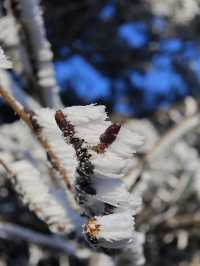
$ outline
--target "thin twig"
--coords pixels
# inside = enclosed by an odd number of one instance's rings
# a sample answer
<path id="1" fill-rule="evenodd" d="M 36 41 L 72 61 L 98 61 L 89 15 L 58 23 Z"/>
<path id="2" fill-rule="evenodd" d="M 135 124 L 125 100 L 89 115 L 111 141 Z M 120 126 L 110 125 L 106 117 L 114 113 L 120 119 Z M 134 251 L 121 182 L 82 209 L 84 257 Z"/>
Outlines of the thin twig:
<path id="1" fill-rule="evenodd" d="M 68 254 L 68 255 L 72 255 L 75 256 L 75 247 L 73 247 L 60 238 L 55 236 L 50 236 L 42 234 L 20 226 L 7 223 L 1 221 L 0 224 L 0 238 L 9 239 L 7 238 L 12 239 L 18 238 L 31 242 L 33 242 L 39 245 L 45 246 L 59 250 Z M 8 174 L 14 178 L 15 174 L 9 167 L 4 160 L 0 159 L 0 165 L 2 165 Z"/>
<path id="2" fill-rule="evenodd" d="M 38 140 L 43 147 L 47 152 L 50 159 L 51 165 L 52 163 L 53 168 L 55 168 L 63 178 L 68 188 L 72 193 L 73 191 L 73 187 L 70 182 L 68 176 L 67 171 L 61 165 L 58 158 L 57 157 L 51 148 L 50 144 L 47 141 L 43 136 L 41 133 L 36 134 L 38 133 L 34 131 L 36 135 Z M 33 129 L 32 124 L 30 117 L 31 116 L 27 113 L 25 111 L 22 105 L 16 101 L 14 97 L 9 94 L 9 92 L 0 86 L 0 96 L 2 96 L 5 101 L 14 111 L 31 129 Z"/>
<path id="3" fill-rule="evenodd" d="M 20 30 L 24 33 L 25 40 L 24 45 L 25 46 L 29 56 L 32 69 L 32 77 L 34 86 L 33 87 L 39 96 L 42 104 L 51 108 L 58 108 L 62 106 L 61 101 L 59 95 L 59 90 L 57 82 L 55 76 L 55 72 L 54 67 L 52 62 L 53 58 L 53 54 L 51 48 L 51 46 L 47 38 L 45 29 L 44 24 L 42 9 L 40 6 L 40 0 L 18 0 L 19 8 L 18 12 L 16 12 L 14 5 L 12 6 L 14 13 L 15 19 L 19 22 L 21 26 Z M 15 3 L 15 1 L 11 1 L 11 3 Z"/>
<path id="4" fill-rule="evenodd" d="M 0 85 L 0 96 L 2 96 L 4 100 L 14 111 L 28 126 L 32 128 L 32 127 L 29 115 L 25 112 L 23 107 L 20 103 L 16 101 L 14 97 L 10 95 L 10 94 L 7 90 L 3 89 Z"/>
<path id="5" fill-rule="evenodd" d="M 21 239 L 38 244 L 39 245 L 44 246 L 58 250 L 59 250 L 68 254 L 69 255 L 75 256 L 75 248 L 64 240 L 60 238 L 59 237 L 46 235 L 21 226 L 8 223 L 0 221 L 0 238 L 7 239 L 12 239 L 12 240 L 17 238 Z"/>
<path id="6" fill-rule="evenodd" d="M 199 113 L 191 117 L 185 119 L 177 125 L 168 131 L 160 140 L 155 146 L 151 152 L 146 155 L 144 160 L 149 162 L 149 163 L 156 159 L 159 156 L 168 148 L 180 138 L 193 129 L 197 126 L 198 126 L 200 122 L 200 118 Z"/>
<path id="7" fill-rule="evenodd" d="M 190 214 L 191 215 L 183 215 L 177 216 L 170 218 L 165 221 L 164 221 L 163 225 L 169 229 L 176 229 L 185 228 L 196 227 L 200 227 L 200 213 L 198 213 L 194 215 Z"/>
<path id="8" fill-rule="evenodd" d="M 196 127 L 200 124 L 200 117 L 198 112 L 197 114 L 191 117 L 185 119 L 180 123 L 168 131 L 160 140 L 149 153 L 146 154 L 138 163 L 134 168 L 125 178 L 127 179 L 131 177 L 132 173 L 134 174 L 134 181 L 137 180 L 140 176 L 143 171 L 144 168 L 160 156 L 171 146 L 180 138 L 184 136 L 187 133 Z M 134 184 L 130 184 L 130 191 L 131 189 L 132 191 L 135 186 L 135 181 Z M 141 170 L 137 172 L 137 176 L 135 176 L 135 169 L 137 168 Z"/>
<path id="9" fill-rule="evenodd" d="M 10 176 L 15 176 L 15 175 L 12 171 L 4 161 L 4 159 L 3 161 L 0 157 L 0 165 L 4 166 L 3 167 Z"/>

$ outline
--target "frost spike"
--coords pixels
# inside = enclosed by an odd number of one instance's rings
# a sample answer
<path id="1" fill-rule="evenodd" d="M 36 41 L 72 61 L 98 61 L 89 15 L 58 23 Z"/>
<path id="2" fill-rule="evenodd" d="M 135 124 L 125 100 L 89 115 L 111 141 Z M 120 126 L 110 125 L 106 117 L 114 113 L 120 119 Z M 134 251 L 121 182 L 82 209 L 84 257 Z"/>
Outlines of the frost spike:
<path id="1" fill-rule="evenodd" d="M 42 220 L 49 225 L 50 229 L 54 232 L 59 233 L 69 233 L 75 228 L 70 217 L 67 213 L 65 208 L 61 205 L 55 197 L 50 191 L 50 187 L 44 183 L 42 178 L 39 172 L 27 161 L 23 160 L 12 163 L 11 168 L 16 175 L 12 181 L 15 185 L 15 188 L 19 194 L 22 198 L 23 202 L 28 205 L 31 210 Z"/>

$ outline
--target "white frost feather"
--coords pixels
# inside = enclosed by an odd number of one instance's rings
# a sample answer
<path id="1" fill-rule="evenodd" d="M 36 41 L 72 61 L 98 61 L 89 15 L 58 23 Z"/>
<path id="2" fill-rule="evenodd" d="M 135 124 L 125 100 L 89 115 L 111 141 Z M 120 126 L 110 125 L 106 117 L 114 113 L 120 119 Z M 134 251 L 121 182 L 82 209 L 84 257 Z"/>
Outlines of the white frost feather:
<path id="1" fill-rule="evenodd" d="M 143 144 L 143 138 L 136 133 L 135 132 L 132 128 L 131 122 L 130 123 L 122 125 L 122 126 L 119 132 L 115 141 L 109 146 L 108 150 L 113 152 L 114 153 L 115 153 L 123 159 L 131 158 L 138 148 L 139 147 Z"/>
<path id="2" fill-rule="evenodd" d="M 128 173 L 129 169 L 131 169 L 131 168 L 133 164 L 132 159 L 127 158 L 129 159 L 124 160 L 117 154 L 109 150 L 106 151 L 106 152 L 102 154 L 98 154 L 94 152 L 91 152 L 92 156 L 91 161 L 94 166 L 94 174 L 99 177 L 100 177 L 119 178 L 123 177 L 124 175 Z"/>
<path id="3" fill-rule="evenodd" d="M 16 183 L 15 187 L 17 191 L 22 197 L 23 202 L 28 205 L 31 210 L 42 220 L 47 223 L 52 231 L 58 233 L 69 233 L 74 227 L 70 218 L 67 214 L 64 208 L 58 201 L 51 192 L 51 188 L 43 182 L 43 179 L 39 172 L 27 161 L 23 161 L 18 161 L 12 164 L 11 167 L 12 171 L 16 174 L 15 179 L 17 179 L 12 181 Z"/>
<path id="4" fill-rule="evenodd" d="M 97 235 L 98 244 L 103 247 L 112 248 L 118 248 L 123 247 L 128 244 L 132 243 L 133 239 L 134 229 L 134 219 L 129 212 L 123 212 L 119 213 L 102 216 L 96 216 L 96 222 L 100 227 L 99 226 L 99 231 Z"/>
<path id="5" fill-rule="evenodd" d="M 97 217 L 97 223 L 100 224 L 101 228 L 99 234 L 99 239 L 105 239 L 105 240 L 110 242 L 114 241 L 118 241 L 127 240 L 125 241 L 131 242 L 134 230 L 134 220 L 133 218 L 129 212 L 121 212 L 123 213 L 118 213 Z"/>
<path id="6" fill-rule="evenodd" d="M 99 106 L 91 104 L 92 105 L 82 106 L 76 106 L 68 107 L 62 110 L 66 117 L 68 121 L 69 121 L 73 124 L 75 128 L 76 136 L 83 139 L 90 145 L 94 145 L 98 144 L 100 140 L 99 139 L 100 135 L 111 125 L 111 122 L 105 120 L 108 118 L 106 113 L 105 110 L 105 106 L 99 105 Z"/>
<path id="7" fill-rule="evenodd" d="M 75 152 L 72 146 L 72 145 L 66 143 L 62 135 L 61 131 L 57 125 L 55 119 L 55 111 L 47 108 L 45 109 L 41 109 L 36 112 L 37 116 L 37 121 L 42 128 L 42 133 L 45 138 L 46 138 L 52 149 L 60 161 L 62 165 L 66 170 L 71 181 L 74 181 L 75 176 L 76 168 L 78 164 Z"/>
<path id="8" fill-rule="evenodd" d="M 93 187 L 94 187 L 96 191 L 96 195 L 94 196 L 93 197 L 100 201 L 110 204 L 113 206 L 118 207 L 124 209 L 128 209 L 128 208 L 135 213 L 133 209 L 139 202 L 138 198 L 133 198 L 122 181 L 118 179 L 102 179 L 94 178 L 93 181 Z"/>
<path id="9" fill-rule="evenodd" d="M 2 48 L 0 46 L 0 68 L 7 69 L 8 69 L 12 68 L 12 64 L 11 61 L 9 61 L 4 52 Z"/>
<path id="10" fill-rule="evenodd" d="M 132 126 L 132 123 L 128 123 L 123 125 L 120 130 L 114 142 L 107 148 L 106 152 L 102 154 L 98 154 L 93 152 L 92 155 L 91 161 L 95 167 L 94 170 L 95 175 L 104 177 L 115 178 L 119 178 L 125 176 L 133 166 L 133 156 L 136 151 L 143 143 L 143 138 L 137 134 Z"/>
<path id="11" fill-rule="evenodd" d="M 116 259 L 116 266 L 121 266 L 126 260 L 126 266 L 130 266 L 134 265 L 136 266 L 140 266 L 145 264 L 145 258 L 143 252 L 143 245 L 145 241 L 145 237 L 143 233 L 138 232 L 134 232 L 133 238 L 133 242 L 129 245 L 123 251 Z"/>

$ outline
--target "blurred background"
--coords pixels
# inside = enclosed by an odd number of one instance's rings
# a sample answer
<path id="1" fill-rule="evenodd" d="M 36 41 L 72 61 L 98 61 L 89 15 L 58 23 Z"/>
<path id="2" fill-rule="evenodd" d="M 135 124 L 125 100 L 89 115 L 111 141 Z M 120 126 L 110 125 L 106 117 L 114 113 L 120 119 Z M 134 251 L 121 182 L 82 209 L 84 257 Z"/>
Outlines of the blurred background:
<path id="1" fill-rule="evenodd" d="M 105 104 L 110 112 L 126 117 L 146 117 L 158 110 L 165 110 L 171 105 L 189 95 L 198 97 L 200 84 L 199 24 L 200 20 L 199 0 L 179 0 L 175 1 L 169 0 L 164 1 L 158 0 L 112 0 L 108 1 L 82 0 L 73 1 L 51 0 L 43 0 L 42 2 L 48 38 L 52 45 L 57 80 L 61 89 L 60 93 L 64 104 L 68 106 L 76 104 L 101 103 Z"/>
<path id="2" fill-rule="evenodd" d="M 166 109 L 172 104 L 180 100 L 187 95 L 198 96 L 200 91 L 200 79 L 199 28 L 200 16 L 198 0 L 171 1 L 151 0 L 120 0 L 100 1 L 90 0 L 64 1 L 43 1 L 45 18 L 48 36 L 54 50 L 56 75 L 61 88 L 61 93 L 63 101 L 66 105 L 83 104 L 94 102 L 106 104 L 109 111 L 124 116 L 146 117 L 159 109 Z"/>

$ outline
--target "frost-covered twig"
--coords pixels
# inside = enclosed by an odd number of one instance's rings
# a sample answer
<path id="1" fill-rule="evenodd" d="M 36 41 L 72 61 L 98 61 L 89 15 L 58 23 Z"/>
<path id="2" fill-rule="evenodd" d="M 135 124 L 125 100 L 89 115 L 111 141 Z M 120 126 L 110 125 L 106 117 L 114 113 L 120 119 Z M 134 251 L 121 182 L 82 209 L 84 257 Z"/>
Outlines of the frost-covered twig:
<path id="1" fill-rule="evenodd" d="M 12 61 L 13 67 L 15 71 L 20 77 L 20 78 L 27 86 L 27 79 L 30 79 L 30 74 L 31 72 L 30 65 L 26 51 L 22 41 L 21 40 L 18 33 L 18 28 L 19 26 L 15 20 L 15 19 L 10 10 L 6 10 L 8 11 L 6 16 L 0 16 L 0 42 L 6 50 L 7 54 L 8 53 L 9 57 Z M 8 5 L 8 0 L 7 3 Z"/>
<path id="2" fill-rule="evenodd" d="M 41 132 L 37 132 L 36 136 L 43 147 L 48 153 L 48 155 L 53 166 L 60 174 L 64 179 L 66 183 L 68 188 L 72 191 L 73 189 L 68 178 L 68 174 L 64 168 L 60 165 L 60 161 L 59 160 L 52 150 L 51 147 L 45 138 L 43 137 Z M 18 102 L 17 102 L 13 96 L 9 94 L 9 92 L 0 86 L 0 94 L 8 105 L 12 108 L 17 115 L 24 121 L 25 121 L 27 125 L 31 128 L 32 128 L 32 123 L 30 117 L 30 115 L 26 112 L 25 111 L 22 105 Z"/>
<path id="3" fill-rule="evenodd" d="M 43 233 L 36 232 L 30 229 L 22 227 L 18 225 L 11 224 L 4 222 L 0 222 L 0 238 L 6 239 L 10 239 L 12 240 L 17 238 L 21 239 L 38 244 L 39 245 L 51 248 L 65 252 L 69 255 L 76 256 L 76 251 L 74 246 L 69 244 L 69 241 L 68 243 L 64 240 L 58 237 L 54 236 L 50 236 L 42 234 Z"/>
<path id="4" fill-rule="evenodd" d="M 181 215 L 172 217 L 164 221 L 163 220 L 163 224 L 166 228 L 175 230 L 176 229 L 198 227 L 199 229 L 200 225 L 200 213 L 197 213 L 193 215 L 189 214 Z"/>
<path id="5" fill-rule="evenodd" d="M 9 176 L 14 177 L 14 174 L 10 168 L 3 159 L 0 158 L 0 165 L 3 166 L 3 167 L 5 170 L 9 175 Z"/>
<path id="6" fill-rule="evenodd" d="M 14 111 L 23 121 L 25 121 L 27 125 L 31 127 L 31 122 L 29 116 L 24 110 L 23 106 L 12 97 L 6 89 L 2 88 L 1 84 L 0 87 L 0 96 L 2 96 L 4 100 Z"/>
<path id="7" fill-rule="evenodd" d="M 32 110 L 37 109 L 41 107 L 39 103 L 35 100 L 23 90 L 20 87 L 13 79 L 11 75 L 6 70 L 2 69 L 0 69 L 0 76 L 1 86 L 7 89 L 16 99 L 18 101 L 28 110 Z"/>
<path id="8" fill-rule="evenodd" d="M 11 60 L 10 62 L 4 53 L 3 49 L 0 47 L 0 68 L 7 69 L 13 68 L 12 67 L 12 65 Z"/>
<path id="9" fill-rule="evenodd" d="M 146 161 L 150 162 L 154 160 L 164 153 L 168 147 L 169 148 L 172 145 L 179 139 L 187 133 L 199 125 L 200 121 L 199 113 L 191 117 L 185 119 L 180 123 L 173 128 L 163 136 L 157 145 L 155 145 L 155 148 L 148 154 L 146 156 L 145 160 L 148 160 Z"/>
<path id="10" fill-rule="evenodd" d="M 6 171 L 8 175 L 8 177 L 12 183 L 14 188 L 18 194 L 22 196 L 22 200 L 24 204 L 28 205 L 31 211 L 32 211 L 42 220 L 46 223 L 53 232 L 58 233 L 68 233 L 72 232 L 75 228 L 75 220 L 72 221 L 72 217 L 75 216 L 72 210 L 69 210 L 68 203 L 66 200 L 65 205 L 66 206 L 62 206 L 61 202 L 57 196 L 56 198 L 56 192 L 49 185 L 45 183 L 44 178 L 42 178 L 38 170 L 32 165 L 27 161 L 23 160 L 12 163 L 9 165 L 0 158 L 0 163 Z"/>
<path id="11" fill-rule="evenodd" d="M 72 217 L 74 216 L 72 210 L 69 210 L 67 200 L 64 207 L 58 197 L 56 199 L 56 193 L 50 185 L 46 183 L 42 177 L 37 169 L 30 163 L 24 160 L 22 160 L 11 164 L 12 171 L 15 171 L 15 176 L 10 179 L 14 185 L 15 189 L 22 198 L 23 202 L 28 205 L 30 209 L 42 220 L 46 223 L 53 232 L 60 233 L 69 233 L 75 230 L 75 219 L 73 222 Z"/>
<path id="12" fill-rule="evenodd" d="M 173 128 L 168 131 L 151 150 L 142 158 L 134 168 L 134 169 L 130 171 L 128 175 L 124 178 L 130 180 L 131 180 L 131 176 L 134 175 L 133 181 L 137 180 L 137 177 L 139 177 L 144 169 L 147 165 L 151 165 L 154 161 L 165 153 L 175 142 L 193 129 L 197 127 L 200 123 L 199 113 L 198 113 L 194 115 L 185 119 Z M 131 191 L 134 187 L 134 183 L 129 182 L 129 187 L 130 185 Z"/>
<path id="13" fill-rule="evenodd" d="M 38 87 L 37 89 L 42 101 L 45 106 L 53 107 L 55 108 L 61 106 L 61 103 L 58 92 L 59 90 L 55 77 L 54 68 L 52 63 L 53 55 L 50 47 L 50 43 L 47 41 L 42 14 L 42 10 L 40 6 L 39 0 L 18 0 L 19 6 L 19 11 L 20 22 L 22 23 L 23 29 L 25 32 L 26 39 L 26 43 L 33 69 L 32 70 L 35 76 Z"/>
<path id="14" fill-rule="evenodd" d="M 120 179 L 131 167 L 133 154 L 137 148 L 143 142 L 141 137 L 134 133 L 131 124 L 121 126 L 110 122 L 107 117 L 104 106 L 87 105 L 89 106 L 78 106 L 68 107 L 61 110 L 42 109 L 38 110 L 32 115 L 32 119 L 43 133 L 64 167 L 68 171 L 70 180 L 75 188 L 75 195 L 78 202 L 81 206 L 89 219 L 84 228 L 84 235 L 91 245 L 106 248 L 124 248 L 133 241 L 134 227 L 134 215 L 137 213 L 138 207 L 141 203 L 137 196 L 131 196 L 123 183 Z"/>
<path id="15" fill-rule="evenodd" d="M 6 101 L 21 118 L 32 128 L 40 142 L 47 152 L 49 160 L 55 169 L 59 172 L 80 205 L 85 215 L 88 219 L 83 228 L 83 234 L 90 244 L 103 249 L 123 249 L 133 242 L 138 240 L 134 236 L 135 231 L 134 226 L 134 217 L 138 210 L 142 200 L 136 195 L 131 196 L 126 187 L 120 179 L 128 172 L 132 164 L 132 157 L 136 150 L 143 142 L 142 138 L 135 133 L 131 123 L 122 125 L 112 124 L 109 120 L 105 111 L 105 107 L 93 105 L 68 107 L 61 110 L 41 109 L 27 113 L 21 105 L 5 90 L 1 87 L 0 92 Z M 24 200 L 35 213 L 51 227 L 55 225 L 56 232 L 63 231 L 68 227 L 67 218 L 63 212 L 61 207 L 58 206 L 55 199 L 39 177 L 38 171 L 30 166 L 27 161 L 22 161 L 14 163 L 12 169 L 16 171 L 16 190 L 21 193 Z M 33 186 L 34 181 L 41 183 L 36 190 Z M 64 225 L 60 227 L 60 223 L 64 221 Z M 37 197 L 37 189 L 39 194 Z"/>
<path id="16" fill-rule="evenodd" d="M 54 151 L 63 157 L 61 148 L 72 146 L 76 154 L 77 159 L 72 157 L 70 161 L 78 161 L 78 166 L 74 165 L 76 171 L 76 175 L 71 177 L 72 187 L 76 188 L 76 193 L 78 200 L 91 218 L 85 226 L 84 232 L 88 240 L 93 244 L 97 244 L 103 247 L 121 248 L 133 241 L 132 237 L 134 230 L 134 221 L 133 216 L 137 211 L 138 206 L 140 203 L 136 197 L 132 199 L 125 187 L 121 183 L 119 178 L 123 176 L 131 166 L 131 160 L 134 150 L 142 143 L 142 139 L 132 131 L 131 124 L 122 126 L 121 129 L 119 125 L 112 125 L 107 119 L 103 106 L 82 106 L 66 108 L 62 111 L 40 110 L 31 116 L 24 112 L 23 107 L 16 102 L 14 98 L 1 88 L 0 91 L 10 105 L 20 115 L 22 114 L 29 126 L 33 125 L 37 136 L 42 144 L 48 152 L 50 151 L 58 158 Z M 65 140 L 58 148 L 52 143 L 62 138 Z M 65 166 L 64 170 L 67 171 L 71 164 L 67 161 L 66 162 L 70 164 Z M 117 222 L 115 226 L 109 226 L 115 221 L 117 218 Z M 52 155 L 49 159 L 54 166 L 55 161 L 52 162 Z M 56 132 L 60 128 L 60 135 Z M 60 167 L 61 157 L 58 161 Z M 53 145 L 54 150 L 49 149 Z M 26 186 L 24 193 L 28 191 Z M 51 137 L 51 131 L 54 133 Z M 123 225 L 126 221 L 126 226 Z"/>

